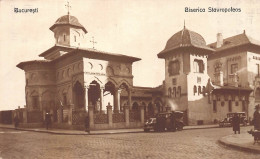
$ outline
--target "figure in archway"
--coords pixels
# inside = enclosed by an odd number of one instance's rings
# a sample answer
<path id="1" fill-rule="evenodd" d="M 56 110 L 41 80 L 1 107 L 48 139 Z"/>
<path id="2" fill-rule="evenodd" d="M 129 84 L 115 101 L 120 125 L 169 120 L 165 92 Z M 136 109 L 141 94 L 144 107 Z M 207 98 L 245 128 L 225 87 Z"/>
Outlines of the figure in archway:
<path id="1" fill-rule="evenodd" d="M 116 96 L 116 91 L 115 84 L 109 81 L 109 83 L 108 81 L 105 85 L 104 94 L 104 99 L 105 103 L 109 103 L 112 104 L 113 108 L 114 108 L 114 112 L 118 111 L 117 107 L 116 106 L 116 99 L 115 94 Z"/>
<path id="2" fill-rule="evenodd" d="M 93 105 L 93 109 L 94 113 L 98 113 L 100 111 L 100 107 L 102 103 L 101 102 L 101 93 L 100 84 L 96 81 L 92 81 L 90 84 L 88 91 L 88 102 L 91 103 L 92 107 Z M 103 97 L 103 94 L 102 95 Z"/>

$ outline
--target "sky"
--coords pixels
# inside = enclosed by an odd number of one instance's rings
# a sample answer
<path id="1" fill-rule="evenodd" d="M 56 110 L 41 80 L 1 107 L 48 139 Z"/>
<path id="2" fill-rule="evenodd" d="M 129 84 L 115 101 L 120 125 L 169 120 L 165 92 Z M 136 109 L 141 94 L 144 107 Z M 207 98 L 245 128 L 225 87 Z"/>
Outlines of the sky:
<path id="1" fill-rule="evenodd" d="M 90 41 L 93 35 L 97 43 L 94 47 L 98 50 L 114 53 L 118 53 L 143 59 L 133 64 L 134 86 L 156 87 L 161 84 L 164 79 L 164 59 L 157 59 L 157 54 L 164 49 L 167 41 L 173 34 L 183 29 L 184 21 L 187 28 L 202 35 L 208 44 L 216 41 L 216 33 L 222 33 L 224 38 L 239 34 L 246 30 L 246 34 L 260 41 L 260 1 L 254 0 L 181 0 L 76 0 L 70 0 L 71 10 L 71 15 L 76 16 L 81 24 L 85 27 L 88 32 L 85 47 L 89 48 L 93 47 Z M 15 66 L 22 61 L 41 59 L 43 58 L 37 56 L 55 44 L 53 32 L 49 29 L 59 17 L 68 14 L 65 5 L 68 1 L 64 0 L 0 0 L 0 106 L 0 110 L 8 110 L 15 109 L 19 106 L 23 107 L 25 104 L 25 76 L 24 71 Z M 207 7 L 224 8 L 241 8 L 241 12 L 229 13 L 211 13 L 207 12 Z M 14 8 L 24 9 L 29 8 L 33 9 L 38 8 L 38 13 L 15 13 Z M 196 8 L 206 8 L 206 12 L 185 12 L 185 7 Z"/>

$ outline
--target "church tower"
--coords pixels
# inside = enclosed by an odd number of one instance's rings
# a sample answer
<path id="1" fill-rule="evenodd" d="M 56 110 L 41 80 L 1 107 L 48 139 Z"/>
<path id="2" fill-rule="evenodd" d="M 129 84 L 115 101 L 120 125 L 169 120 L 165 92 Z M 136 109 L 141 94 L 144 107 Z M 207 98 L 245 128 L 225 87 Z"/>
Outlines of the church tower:
<path id="1" fill-rule="evenodd" d="M 182 30 L 176 33 L 168 40 L 164 50 L 159 53 L 157 57 L 165 59 L 165 88 L 164 93 L 165 101 L 165 105 L 170 106 L 172 110 L 178 110 L 186 112 L 186 121 L 190 124 L 197 121 L 200 118 L 205 118 L 203 117 L 196 117 L 197 113 L 201 111 L 201 109 L 207 110 L 208 108 L 203 107 L 208 106 L 207 93 L 206 88 L 209 78 L 207 71 L 207 60 L 208 54 L 212 53 L 214 50 L 208 47 L 203 37 L 199 34 L 195 32 L 188 30 L 185 26 Z"/>
<path id="2" fill-rule="evenodd" d="M 55 24 L 50 27 L 50 30 L 54 32 L 54 36 L 56 40 L 56 45 L 70 46 L 75 47 L 80 47 L 84 41 L 85 40 L 85 36 L 87 32 L 87 30 L 81 25 L 76 17 L 70 15 L 69 9 L 68 11 L 68 14 L 61 17 L 56 20 Z M 68 3 L 68 9 L 70 7 Z"/>

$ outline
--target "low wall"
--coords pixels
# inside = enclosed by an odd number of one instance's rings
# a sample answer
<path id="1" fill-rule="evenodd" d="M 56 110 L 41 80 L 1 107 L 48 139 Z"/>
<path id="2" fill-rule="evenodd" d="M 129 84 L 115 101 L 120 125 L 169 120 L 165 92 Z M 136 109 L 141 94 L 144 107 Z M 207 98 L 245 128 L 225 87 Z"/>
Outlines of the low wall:
<path id="1" fill-rule="evenodd" d="M 12 124 L 12 113 L 13 115 L 12 110 L 8 110 L 6 111 L 0 111 L 0 123 L 5 124 Z"/>
<path id="2" fill-rule="evenodd" d="M 110 127 L 109 124 L 96 124 L 90 129 L 97 130 L 103 130 L 112 129 L 116 129 L 131 128 L 141 128 L 145 125 L 140 122 L 129 122 L 129 123 L 128 127 L 125 122 L 121 122 L 119 123 L 113 123 Z"/>
<path id="3" fill-rule="evenodd" d="M 41 128 L 45 126 L 43 122 L 39 122 L 41 123 L 19 123 L 19 127 L 24 128 Z"/>

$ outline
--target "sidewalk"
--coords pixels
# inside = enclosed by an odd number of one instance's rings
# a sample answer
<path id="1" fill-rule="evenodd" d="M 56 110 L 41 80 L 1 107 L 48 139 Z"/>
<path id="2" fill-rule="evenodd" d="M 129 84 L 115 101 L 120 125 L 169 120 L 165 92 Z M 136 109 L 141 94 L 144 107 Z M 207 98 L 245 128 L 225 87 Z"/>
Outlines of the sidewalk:
<path id="1" fill-rule="evenodd" d="M 86 132 L 78 130 L 74 130 L 56 129 L 52 129 L 47 130 L 44 128 L 18 128 L 18 130 L 23 131 L 30 131 L 43 133 L 47 133 L 60 135 L 96 135 L 113 134 L 131 133 L 139 133 L 144 132 L 143 128 L 129 129 L 123 129 L 105 130 L 99 130 L 91 131 L 91 133 L 89 134 Z M 203 129 L 216 128 L 219 126 L 217 125 L 200 125 L 198 126 L 186 126 L 185 125 L 184 130 L 195 129 Z M 0 128 L 10 129 L 14 129 L 14 125 L 8 125 L 0 124 Z"/>
<path id="2" fill-rule="evenodd" d="M 223 137 L 220 140 L 219 138 L 219 143 L 223 144 L 223 145 L 231 147 L 236 149 L 245 151 L 255 153 L 259 153 L 260 155 L 260 140 L 259 143 L 254 143 L 254 139 L 252 135 L 247 133 L 243 133 L 239 134 L 235 134 Z"/>

